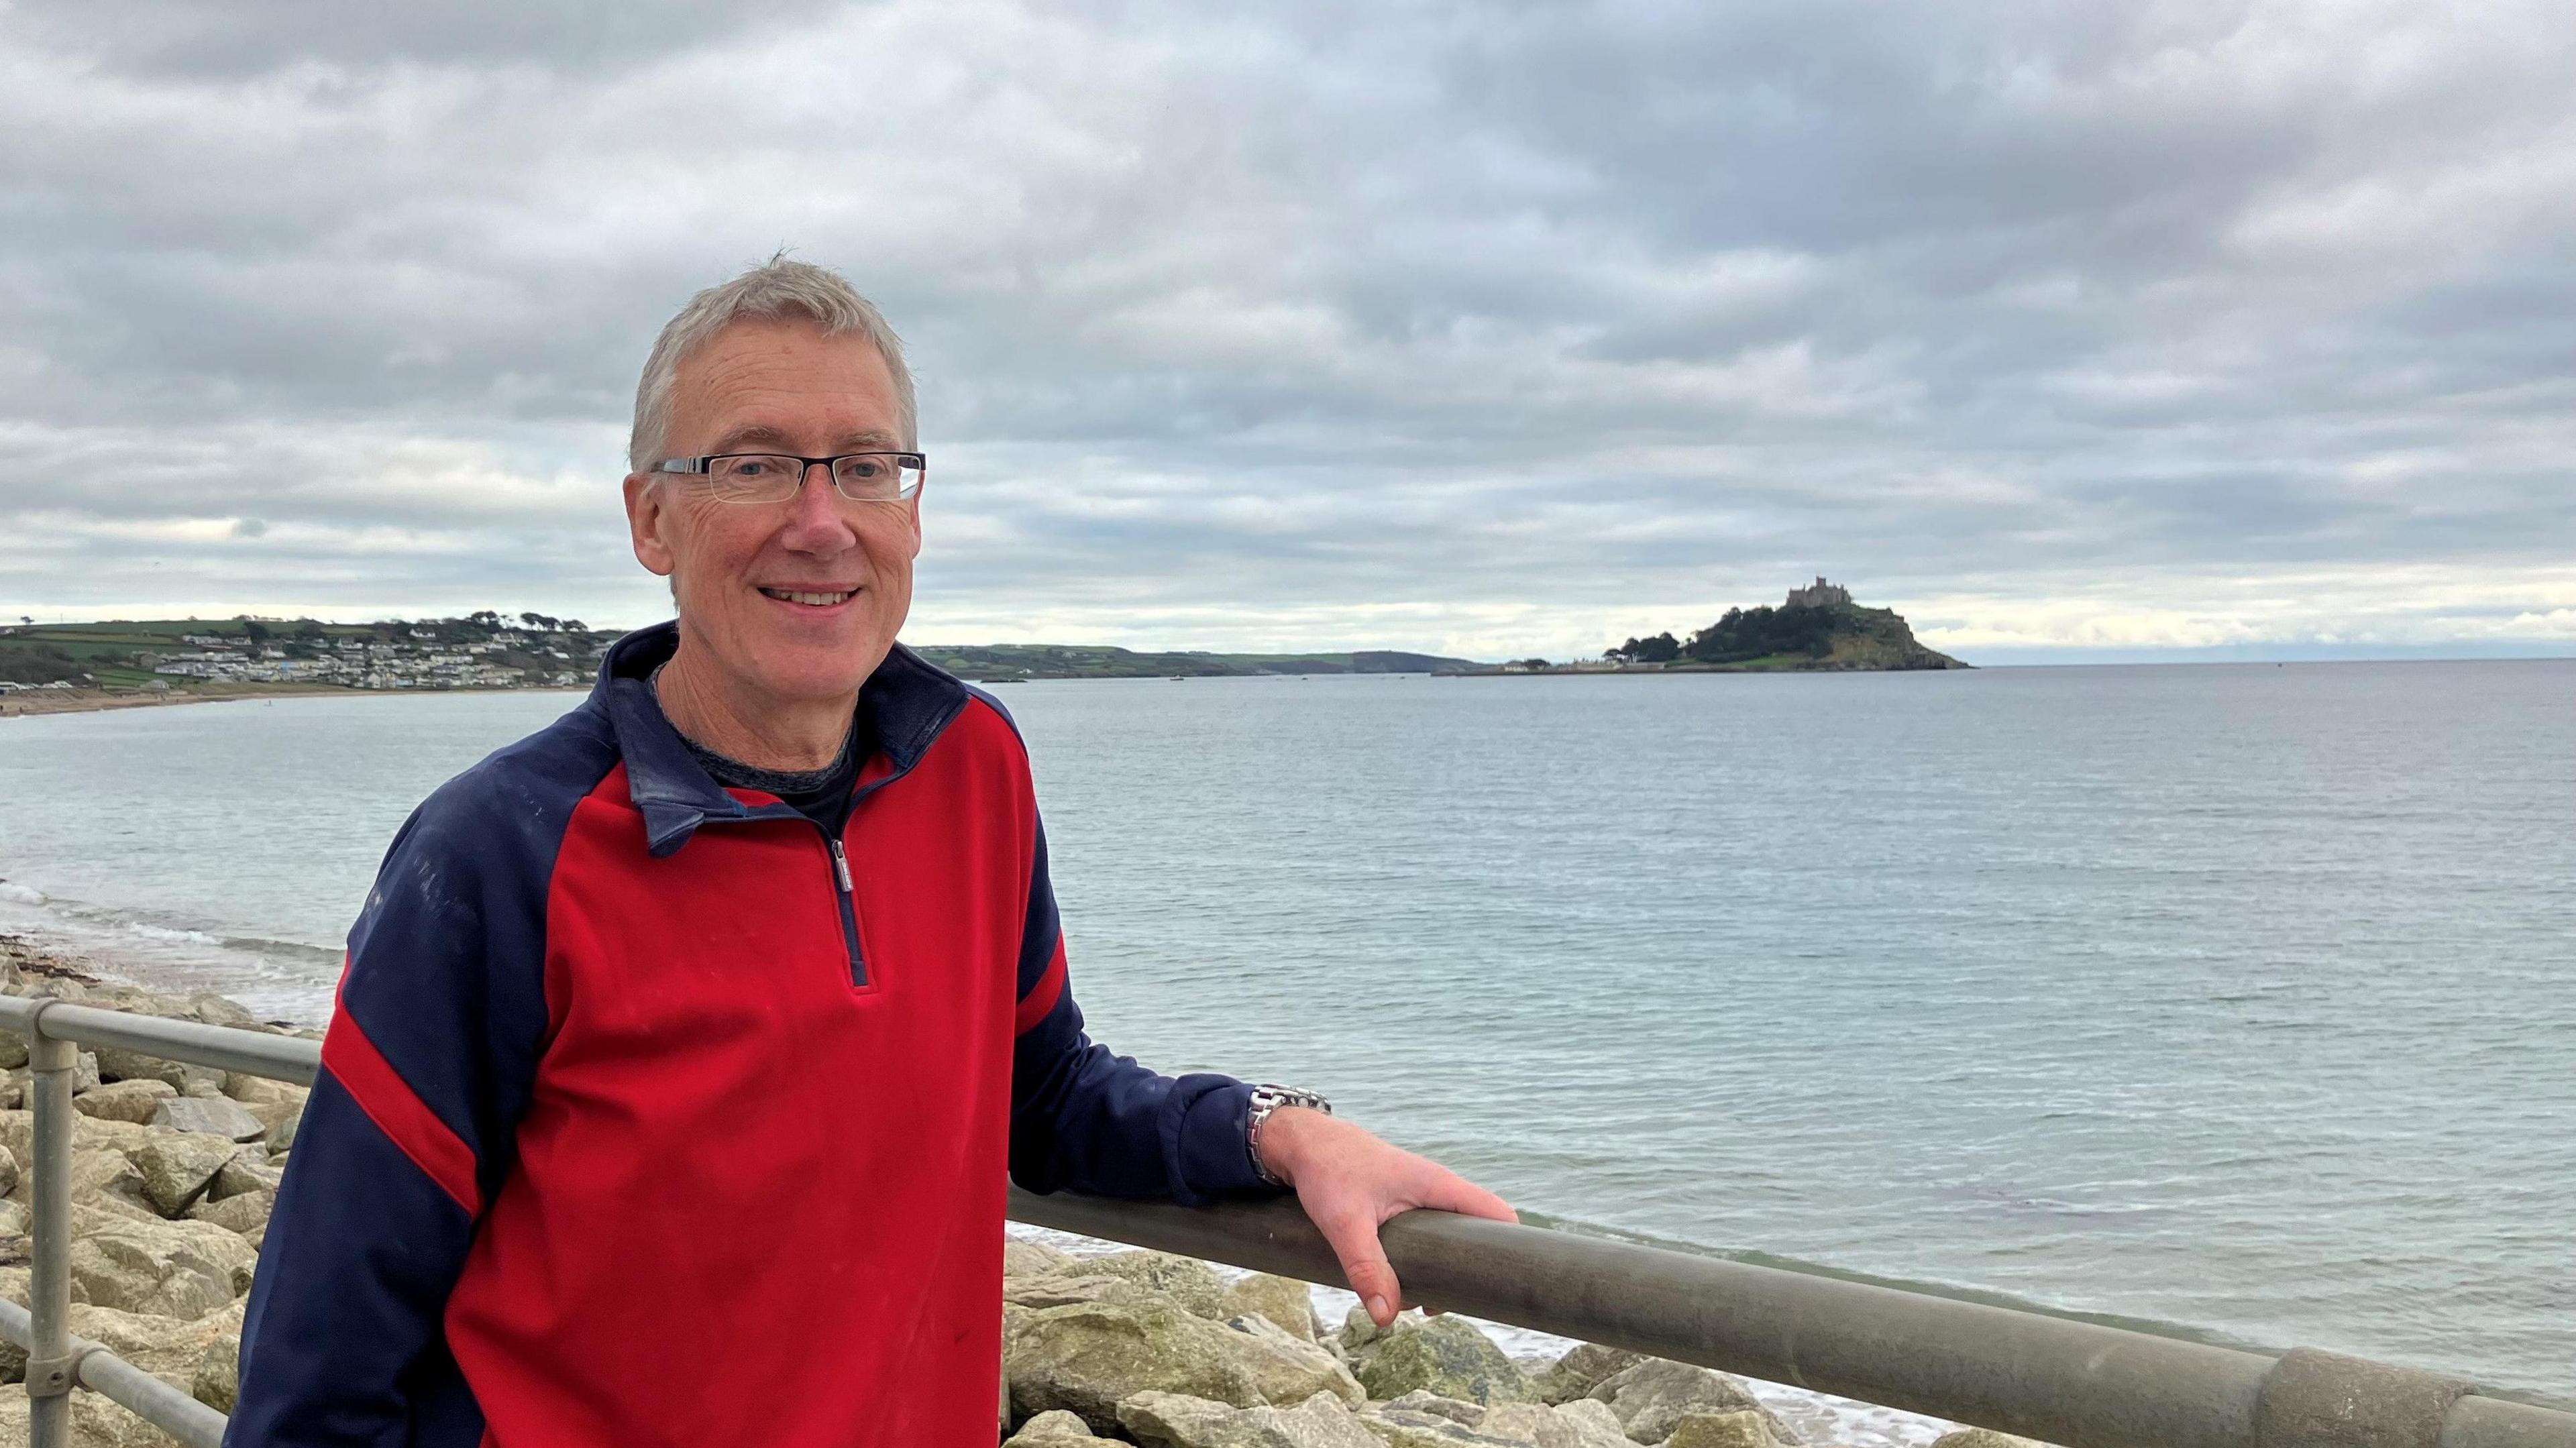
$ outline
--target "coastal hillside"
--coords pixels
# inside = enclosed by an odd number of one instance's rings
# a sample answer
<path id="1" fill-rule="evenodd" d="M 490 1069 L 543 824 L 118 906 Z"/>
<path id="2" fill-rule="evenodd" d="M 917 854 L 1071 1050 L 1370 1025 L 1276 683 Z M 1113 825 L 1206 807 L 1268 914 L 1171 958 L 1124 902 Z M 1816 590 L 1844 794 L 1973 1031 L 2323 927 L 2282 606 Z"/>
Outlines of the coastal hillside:
<path id="1" fill-rule="evenodd" d="M 19 712 L 50 704 L 89 708 L 108 703 L 338 690 L 414 690 L 585 686 L 618 632 L 531 612 L 508 615 L 487 609 L 458 617 L 343 624 L 308 619 L 140 620 L 0 626 L 0 711 Z M 938 666 L 979 683 L 1043 679 L 1422 673 L 1479 667 L 1469 660 L 1396 651 L 1283 654 L 1132 651 L 1117 647 L 995 644 L 914 646 Z"/>
<path id="2" fill-rule="evenodd" d="M 1423 673 L 1478 667 L 1473 661 L 1398 651 L 1365 651 L 1307 654 L 1228 654 L 1196 651 L 1138 652 L 1108 646 L 995 644 L 974 646 L 914 645 L 915 652 L 953 674 L 977 682 L 1003 682 L 1020 679 L 1254 676 L 1267 675 Z"/>
<path id="3" fill-rule="evenodd" d="M 1729 609 L 1721 618 L 1682 641 L 1668 632 L 1648 638 L 1631 638 L 1603 655 L 1613 665 L 1654 667 L 1666 672 L 1869 671 L 1964 669 L 1971 666 L 1920 644 L 1903 617 L 1890 609 L 1856 605 L 1848 590 L 1819 577 L 1812 586 L 1791 590 L 1782 605 Z"/>
<path id="4" fill-rule="evenodd" d="M 457 617 L 348 624 L 243 616 L 220 620 L 114 620 L 86 623 L 0 625 L 0 692 L 49 686 L 78 690 L 159 690 L 208 695 L 317 688 L 394 689 L 560 687 L 584 684 L 615 632 L 591 629 L 581 621 L 528 612 L 510 616 L 485 610 Z"/>

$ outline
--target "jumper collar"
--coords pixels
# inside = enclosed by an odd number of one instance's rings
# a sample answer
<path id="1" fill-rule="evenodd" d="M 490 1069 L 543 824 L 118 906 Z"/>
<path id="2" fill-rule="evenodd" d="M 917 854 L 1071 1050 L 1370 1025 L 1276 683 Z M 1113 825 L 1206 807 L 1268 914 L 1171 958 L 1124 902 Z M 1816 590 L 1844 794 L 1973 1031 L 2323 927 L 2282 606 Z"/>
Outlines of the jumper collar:
<path id="1" fill-rule="evenodd" d="M 692 757 L 645 682 L 652 669 L 675 653 L 678 641 L 676 620 L 628 633 L 611 646 L 588 704 L 607 715 L 627 770 L 630 797 L 642 815 L 649 852 L 658 859 L 677 852 L 702 824 L 771 817 L 784 807 L 748 806 L 720 787 Z M 916 764 L 965 705 L 967 687 L 898 643 L 860 689 L 858 709 L 885 764 L 880 768 L 873 758 L 862 771 L 860 789 L 873 789 L 902 776 Z"/>

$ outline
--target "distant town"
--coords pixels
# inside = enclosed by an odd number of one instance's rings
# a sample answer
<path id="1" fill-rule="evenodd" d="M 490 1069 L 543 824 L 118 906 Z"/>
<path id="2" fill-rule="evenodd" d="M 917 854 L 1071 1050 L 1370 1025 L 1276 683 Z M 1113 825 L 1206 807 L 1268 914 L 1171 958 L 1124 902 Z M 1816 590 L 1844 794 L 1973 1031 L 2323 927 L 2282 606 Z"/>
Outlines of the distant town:
<path id="1" fill-rule="evenodd" d="M 242 616 L 226 620 L 172 620 L 0 626 L 0 692 L 46 689 L 168 690 L 174 687 L 280 685 L 386 690 L 576 686 L 586 684 L 615 633 L 591 630 L 581 621 L 525 612 L 509 617 L 487 609 L 461 617 L 352 624 Z"/>

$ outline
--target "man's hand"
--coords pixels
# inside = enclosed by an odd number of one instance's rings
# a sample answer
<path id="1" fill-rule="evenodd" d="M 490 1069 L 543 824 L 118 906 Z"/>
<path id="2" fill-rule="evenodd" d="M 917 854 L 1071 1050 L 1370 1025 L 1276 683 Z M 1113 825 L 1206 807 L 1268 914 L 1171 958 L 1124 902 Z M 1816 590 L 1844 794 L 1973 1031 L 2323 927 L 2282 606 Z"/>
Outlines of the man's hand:
<path id="1" fill-rule="evenodd" d="M 1304 1210 L 1336 1252 L 1347 1280 L 1373 1321 L 1383 1328 L 1404 1308 L 1401 1286 L 1379 1242 L 1378 1227 L 1398 1214 L 1418 1207 L 1516 1223 L 1516 1213 L 1500 1198 L 1428 1160 L 1389 1145 L 1357 1125 L 1302 1107 L 1282 1107 L 1263 1120 L 1259 1141 L 1262 1164 L 1294 1187 Z"/>

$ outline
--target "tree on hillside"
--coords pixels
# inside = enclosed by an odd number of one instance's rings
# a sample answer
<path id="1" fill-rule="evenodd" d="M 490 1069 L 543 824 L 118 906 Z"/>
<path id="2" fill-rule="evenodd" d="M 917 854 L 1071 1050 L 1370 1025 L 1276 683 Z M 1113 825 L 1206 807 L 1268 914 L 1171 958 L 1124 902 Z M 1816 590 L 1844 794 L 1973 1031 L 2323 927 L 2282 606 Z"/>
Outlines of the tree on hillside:
<path id="1" fill-rule="evenodd" d="M 0 651 L 0 681 L 28 684 L 39 684 L 88 676 L 80 671 L 71 655 L 61 648 L 49 645 L 37 646 Z"/>
<path id="2" fill-rule="evenodd" d="M 495 610 L 480 610 L 466 616 L 466 622 L 488 628 L 496 628 L 500 626 L 500 618 Z"/>
<path id="3" fill-rule="evenodd" d="M 1644 638 L 1631 638 L 1621 645 L 1605 651 L 1604 657 L 1615 662 L 1642 663 L 1664 663 L 1673 661 L 1680 655 L 1681 645 L 1668 630 L 1655 636 Z"/>
<path id="4" fill-rule="evenodd" d="M 564 632 L 573 633 L 584 633 L 588 631 L 587 625 L 580 620 L 567 618 L 560 621 L 560 627 Z"/>
<path id="5" fill-rule="evenodd" d="M 1835 614 L 1830 608 L 1799 605 L 1779 607 L 1761 606 L 1748 611 L 1733 607 L 1716 623 L 1695 633 L 1682 651 L 1693 660 L 1709 663 L 1729 663 L 1778 655 L 1799 654 L 1820 657 L 1831 651 Z"/>
<path id="6" fill-rule="evenodd" d="M 253 644 L 265 643 L 270 637 L 270 630 L 262 623 L 250 620 L 243 620 L 243 632 L 246 639 Z"/>

